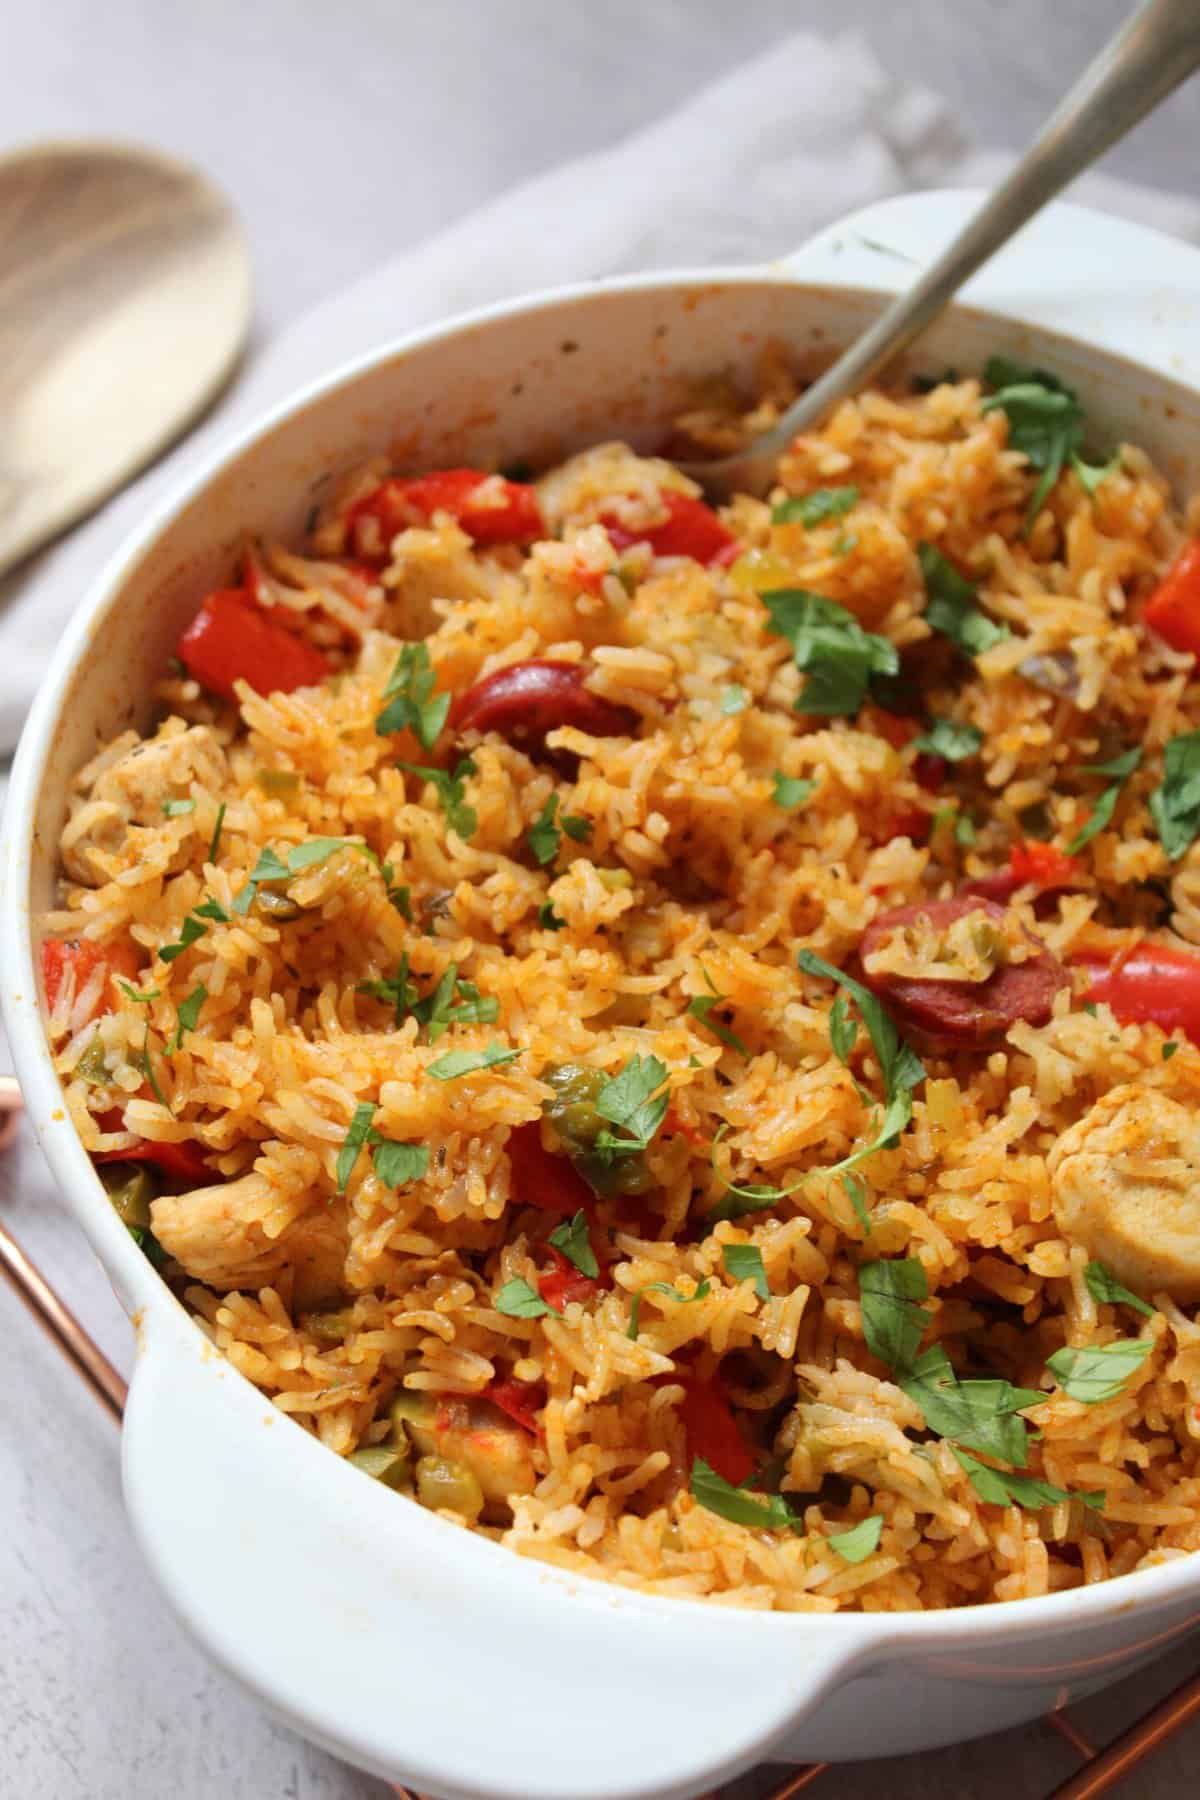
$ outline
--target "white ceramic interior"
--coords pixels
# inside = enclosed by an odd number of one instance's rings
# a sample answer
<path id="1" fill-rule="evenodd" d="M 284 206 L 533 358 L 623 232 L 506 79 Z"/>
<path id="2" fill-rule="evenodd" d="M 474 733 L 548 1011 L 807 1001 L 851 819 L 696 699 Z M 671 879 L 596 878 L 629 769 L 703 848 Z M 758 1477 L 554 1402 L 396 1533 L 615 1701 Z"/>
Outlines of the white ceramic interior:
<path id="1" fill-rule="evenodd" d="M 148 722 L 150 685 L 206 587 L 222 584 L 242 530 L 297 531 L 322 480 L 363 455 L 389 446 L 407 466 L 560 454 L 602 436 L 652 442 L 694 376 L 727 366 L 744 375 L 768 335 L 817 354 L 844 343 L 944 242 L 979 197 L 948 192 L 888 201 L 844 221 L 771 268 L 632 278 L 491 309 L 393 344 L 309 389 L 193 479 L 102 572 L 79 610 L 31 716 L 14 772 L 4 851 L 2 999 L 29 1110 L 55 1174 L 137 1328 L 139 1352 L 123 1437 L 127 1504 L 146 1557 L 179 1615 L 207 1650 L 295 1728 L 361 1766 L 456 1800 L 655 1800 L 696 1794 L 762 1757 L 841 1758 L 910 1751 L 1019 1722 L 1126 1673 L 1200 1619 L 1200 1559 L 1185 1560 L 1083 1591 L 954 1613 L 822 1616 L 753 1613 L 643 1596 L 525 1562 L 361 1478 L 291 1424 L 213 1352 L 121 1228 L 67 1119 L 44 1040 L 35 967 L 36 917 L 52 893 L 68 779 L 94 748 L 131 722 Z M 1057 205 L 997 259 L 923 343 L 917 367 L 977 369 L 993 349 L 1045 362 L 1081 389 L 1100 447 L 1124 434 L 1150 448 L 1185 494 L 1200 481 L 1200 252 L 1128 223 Z"/>

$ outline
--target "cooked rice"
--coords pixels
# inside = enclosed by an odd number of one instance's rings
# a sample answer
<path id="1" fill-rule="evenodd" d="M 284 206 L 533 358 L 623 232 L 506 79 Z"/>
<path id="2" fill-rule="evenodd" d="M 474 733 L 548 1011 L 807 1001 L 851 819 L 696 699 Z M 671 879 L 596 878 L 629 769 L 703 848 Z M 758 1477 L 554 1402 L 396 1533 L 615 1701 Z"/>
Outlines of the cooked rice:
<path id="1" fill-rule="evenodd" d="M 110 1011 L 93 1021 L 105 975 L 63 983 L 49 1024 L 70 1113 L 89 1151 L 194 1139 L 209 1154 L 213 1188 L 155 1202 L 171 1280 L 231 1364 L 339 1456 L 382 1440 L 396 1391 L 478 1396 L 499 1376 L 546 1390 L 541 1438 L 527 1438 L 537 1485 L 481 1527 L 517 1553 L 644 1590 L 757 1608 L 901 1610 L 1027 1597 L 1100 1580 L 1200 1547 L 1200 1326 L 1164 1292 L 1147 1320 L 1094 1300 L 1083 1278 L 1089 1252 L 1056 1227 L 1048 1157 L 1105 1093 L 1123 1084 L 1195 1107 L 1200 1054 L 1186 1041 L 1165 1061 L 1158 1027 L 1122 1024 L 1063 989 L 1045 1026 L 1019 1023 L 990 1051 L 928 1055 L 910 1129 L 861 1164 L 870 1236 L 844 1185 L 819 1174 L 874 1135 L 880 1070 L 869 1054 L 850 1071 L 830 1050 L 831 983 L 800 974 L 800 947 L 844 967 L 876 915 L 995 872 L 1035 818 L 1062 843 L 1079 830 L 1097 790 L 1079 769 L 1144 743 L 1116 828 L 1099 832 L 1075 890 L 1037 909 L 1024 889 L 1013 915 L 1064 962 L 1092 947 L 1110 953 L 1160 925 L 1167 890 L 1173 932 L 1200 945 L 1200 856 L 1169 866 L 1146 808 L 1167 737 L 1200 726 L 1191 661 L 1143 634 L 1133 616 L 1184 535 L 1164 478 L 1134 445 L 1092 497 L 1068 471 L 1023 537 L 1035 475 L 972 379 L 914 394 L 864 392 L 782 458 L 778 495 L 852 483 L 861 496 L 849 517 L 773 526 L 768 504 L 741 497 L 722 513 L 743 544 L 733 568 L 613 548 L 596 515 L 605 503 L 631 532 L 652 527 L 662 488 L 695 491 L 671 465 L 604 445 L 545 475 L 538 490 L 552 535 L 529 550 L 481 549 L 448 517 L 401 531 L 377 580 L 343 564 L 345 507 L 379 478 L 373 470 L 345 488 L 302 552 L 261 548 L 261 604 L 281 609 L 340 665 L 325 685 L 220 705 L 184 676 L 165 679 L 153 754 L 194 810 L 134 825 L 95 790 L 139 741 L 127 731 L 78 775 L 54 934 L 140 947 L 147 1002 L 112 984 Z M 927 712 L 979 727 L 983 747 L 947 784 L 977 830 L 966 846 L 941 824 L 925 845 L 908 834 L 935 807 L 886 713 L 869 703 L 855 720 L 798 716 L 801 675 L 757 596 L 781 585 L 818 590 L 903 650 L 930 645 L 916 544 L 924 538 L 980 583 L 981 604 L 1014 631 L 970 666 L 935 652 L 924 660 Z M 493 1304 L 510 1279 L 539 1284 L 551 1220 L 515 1193 L 506 1144 L 513 1128 L 542 1118 L 547 1066 L 576 1060 L 613 1075 L 638 1053 L 669 1068 L 670 1114 L 645 1156 L 654 1185 L 636 1214 L 618 1197 L 596 1203 L 612 1241 L 612 1286 L 554 1316 L 513 1318 Z M 374 726 L 401 642 L 424 638 L 443 690 L 532 656 L 589 661 L 589 688 L 639 715 L 634 738 L 556 731 L 549 746 L 579 760 L 573 779 L 491 734 L 472 746 L 470 841 L 449 829 L 432 786 L 400 765 L 449 760 Z M 1043 1389 L 1027 1475 L 1105 1496 L 1102 1514 L 1072 1499 L 1037 1511 L 989 1504 L 864 1341 L 857 1268 L 879 1257 L 918 1257 L 929 1281 L 932 1335 L 959 1368 Z M 719 1368 L 745 1435 L 775 1467 L 800 1529 L 755 1531 L 708 1512 L 688 1491 L 682 1384 Z M 291 883 L 298 921 L 232 914 L 169 964 L 154 959 L 207 893 L 229 911 L 259 856 L 321 835 L 361 839 L 409 891 L 412 924 L 391 903 L 377 862 L 345 849 Z M 403 955 L 424 992 L 451 964 L 499 1005 L 497 1023 L 454 1025 L 436 1046 L 361 986 L 393 975 Z M 1115 1398 L 1093 1406 L 1068 1398 L 1045 1371 L 1048 1355 L 1136 1334 L 1154 1346 Z M 336 1160 L 361 1101 L 384 1139 L 431 1149 L 424 1178 L 388 1189 L 362 1154 L 340 1198 Z M 528 854 L 527 835 L 551 795 L 592 829 L 543 868 Z M 791 1189 L 774 1207 L 704 1226 L 730 1179 Z M 518 1059 L 452 1082 L 427 1077 L 431 1060 L 497 1041 Z M 884 1519 L 878 1550 L 852 1565 L 827 1540 L 873 1514 Z M 725 1247 L 758 1247 L 771 1297 L 725 1271 Z M 1076 692 L 1057 696 L 1019 672 L 1033 657 L 1071 666 Z M 744 1058 L 687 1008 L 714 990 Z M 198 1024 L 171 1053 L 179 1005 L 201 983 L 208 993 Z M 722 408 L 687 420 L 692 433 L 729 443 L 736 424 Z M 774 803 L 775 773 L 818 783 L 796 811 Z M 328 1308 L 352 1309 L 339 1342 L 312 1320 Z M 98 1086 L 78 1065 L 97 1042 L 109 1072 Z M 146 1032 L 163 1101 L 145 1079 Z M 562 929 L 538 923 L 548 900 Z"/>

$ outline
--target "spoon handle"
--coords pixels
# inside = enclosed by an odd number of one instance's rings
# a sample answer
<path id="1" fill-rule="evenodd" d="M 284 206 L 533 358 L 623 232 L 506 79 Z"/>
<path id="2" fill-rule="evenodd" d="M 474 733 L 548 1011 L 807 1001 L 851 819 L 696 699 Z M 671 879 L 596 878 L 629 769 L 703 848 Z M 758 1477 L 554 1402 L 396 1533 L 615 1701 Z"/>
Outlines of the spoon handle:
<path id="1" fill-rule="evenodd" d="M 754 464 L 762 477 L 750 486 L 760 487 L 771 478 L 766 465 L 779 455 L 797 433 L 815 423 L 833 403 L 868 382 L 885 362 L 908 347 L 942 310 L 965 281 L 1059 191 L 1132 128 L 1200 65 L 1200 9 L 1195 0 L 1147 0 L 1097 57 L 1059 105 L 1027 153 L 937 261 L 782 415 L 777 424 L 745 453 L 727 462 L 741 464 L 743 482 Z M 699 476 L 711 490 L 717 486 L 711 477 L 719 467 L 721 488 L 727 485 L 724 467 L 714 465 Z"/>

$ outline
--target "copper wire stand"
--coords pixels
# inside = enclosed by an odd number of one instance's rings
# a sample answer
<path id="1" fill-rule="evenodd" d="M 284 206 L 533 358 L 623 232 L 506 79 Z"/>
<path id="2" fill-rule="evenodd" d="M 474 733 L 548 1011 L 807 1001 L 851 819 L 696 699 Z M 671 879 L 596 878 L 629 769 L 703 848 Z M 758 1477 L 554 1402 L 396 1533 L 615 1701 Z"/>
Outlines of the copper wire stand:
<path id="1" fill-rule="evenodd" d="M 1113 1789 L 1128 1773 L 1200 1713 L 1200 1678 L 1199 1674 L 1184 1681 L 1104 1749 L 1096 1749 L 1062 1710 L 1046 1716 L 1081 1759 L 1082 1767 L 1047 1794 L 1044 1800 L 1094 1800 Z M 126 1383 L 6 1228 L 0 1222 L 0 1272 L 117 1423 L 122 1417 L 127 1391 Z M 790 1800 L 818 1782 L 832 1765 L 808 1764 L 782 1772 L 779 1784 L 764 1791 L 759 1800 Z M 14 1078 L 0 1075 L 0 1152 L 11 1144 L 18 1130 L 21 1107 L 20 1091 Z M 433 1800 L 433 1796 L 395 1785 L 397 1800 Z M 722 1800 L 716 1789 L 701 1800 Z"/>

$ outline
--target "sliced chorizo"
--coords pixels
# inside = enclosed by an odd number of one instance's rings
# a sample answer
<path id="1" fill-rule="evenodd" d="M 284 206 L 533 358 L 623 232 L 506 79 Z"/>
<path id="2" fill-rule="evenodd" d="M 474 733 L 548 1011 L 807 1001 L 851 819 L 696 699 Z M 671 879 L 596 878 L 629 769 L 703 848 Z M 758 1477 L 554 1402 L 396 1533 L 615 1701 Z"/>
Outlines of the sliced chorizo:
<path id="1" fill-rule="evenodd" d="M 894 931 L 925 920 L 934 932 L 943 931 L 968 914 L 982 912 L 999 927 L 1006 923 L 1006 908 L 981 897 L 964 894 L 945 900 L 919 903 L 897 908 L 880 915 L 865 931 L 860 948 L 864 981 L 885 1004 L 907 1034 L 931 1049 L 987 1048 L 1001 1040 L 1014 1023 L 1044 1024 L 1050 1018 L 1054 995 L 1069 980 L 1063 967 L 1038 938 L 1027 932 L 1021 933 L 1034 952 L 1024 961 L 1002 963 L 986 980 L 927 979 L 868 969 L 870 960 Z"/>
<path id="2" fill-rule="evenodd" d="M 456 733 L 493 731 L 534 757 L 545 753 L 547 735 L 560 727 L 573 727 L 595 737 L 631 736 L 638 724 L 637 714 L 590 692 L 585 685 L 587 670 L 583 664 L 547 659 L 532 659 L 508 665 L 481 680 L 456 698 L 450 714 L 450 726 Z"/>

